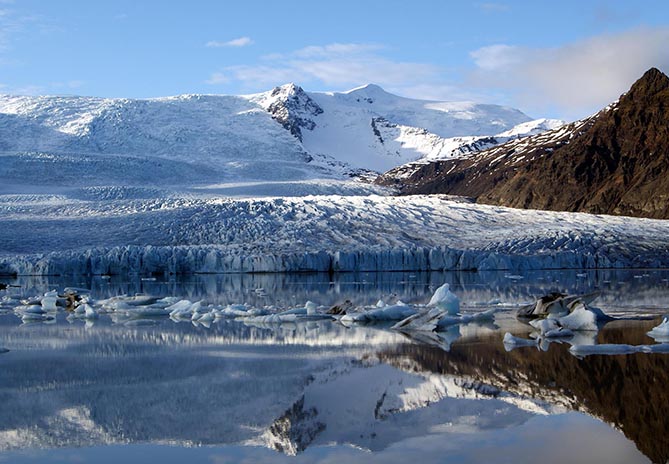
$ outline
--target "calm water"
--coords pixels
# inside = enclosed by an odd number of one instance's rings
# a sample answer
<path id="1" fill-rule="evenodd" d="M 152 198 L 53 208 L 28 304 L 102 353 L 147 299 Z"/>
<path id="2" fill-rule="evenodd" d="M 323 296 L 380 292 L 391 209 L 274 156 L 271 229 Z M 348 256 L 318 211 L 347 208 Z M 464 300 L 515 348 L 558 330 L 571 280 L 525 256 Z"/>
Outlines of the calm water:
<path id="1" fill-rule="evenodd" d="M 565 343 L 507 351 L 501 341 L 506 331 L 525 337 L 532 329 L 515 320 L 512 309 L 552 290 L 575 292 L 603 291 L 596 305 L 612 315 L 660 315 L 669 310 L 669 272 L 661 271 L 527 273 L 519 277 L 503 273 L 467 273 L 323 275 L 196 276 L 167 282 L 134 279 L 23 279 L 3 282 L 19 286 L 8 291 L 30 295 L 65 286 L 91 287 L 96 298 L 141 292 L 219 303 L 291 306 L 310 300 L 327 306 L 340 303 L 373 304 L 378 300 L 426 303 L 436 287 L 447 281 L 466 311 L 505 307 L 492 324 L 456 326 L 438 336 L 410 338 L 381 326 L 346 327 L 331 321 L 259 326 L 224 320 L 206 326 L 160 318 L 147 326 L 129 326 L 102 315 L 95 323 L 68 322 L 62 313 L 54 324 L 23 324 L 8 308 L 0 313 L 0 347 L 11 350 L 0 356 L 0 462 L 210 462 L 405 462 L 412 459 L 422 462 L 666 462 L 669 457 L 669 405 L 665 388 L 669 383 L 669 355 L 644 354 L 574 358 Z M 613 321 L 591 339 L 600 343 L 653 344 L 645 333 L 660 321 Z"/>

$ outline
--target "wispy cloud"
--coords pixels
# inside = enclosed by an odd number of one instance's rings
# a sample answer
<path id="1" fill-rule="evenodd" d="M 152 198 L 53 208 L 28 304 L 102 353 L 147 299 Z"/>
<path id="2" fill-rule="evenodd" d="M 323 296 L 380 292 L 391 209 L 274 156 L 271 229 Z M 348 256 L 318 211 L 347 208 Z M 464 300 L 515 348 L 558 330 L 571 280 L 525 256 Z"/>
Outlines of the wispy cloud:
<path id="1" fill-rule="evenodd" d="M 206 47 L 215 48 L 221 48 L 228 47 L 235 48 L 248 46 L 254 43 L 252 39 L 248 37 L 244 36 L 227 41 L 210 41 L 205 44 Z"/>
<path id="2" fill-rule="evenodd" d="M 0 52 L 6 52 L 12 48 L 12 43 L 22 34 L 27 34 L 44 33 L 52 28 L 48 21 L 38 15 L 28 15 L 20 14 L 10 6 L 13 2 L 6 0 L 0 0 L 0 5 L 6 4 L 10 7 L 0 7 Z"/>
<path id="3" fill-rule="evenodd" d="M 224 84 L 230 82 L 230 80 L 224 73 L 220 72 L 214 72 L 210 77 L 210 78 L 205 81 L 208 84 L 213 85 Z"/>
<path id="4" fill-rule="evenodd" d="M 258 90 L 292 81 L 305 85 L 313 84 L 342 90 L 367 83 L 376 83 L 391 91 L 406 95 L 406 90 L 430 89 L 430 94 L 435 94 L 441 88 L 441 97 L 446 98 L 445 92 L 451 92 L 455 89 L 443 80 L 443 70 L 434 65 L 416 62 L 392 60 L 383 55 L 385 49 L 382 45 L 363 43 L 333 43 L 324 45 L 312 45 L 286 53 L 278 53 L 264 56 L 257 64 L 229 66 L 221 68 L 212 74 L 206 82 L 210 84 L 221 84 L 236 83 L 248 90 Z M 458 98 L 463 96 L 450 94 L 450 98 Z"/>
<path id="5" fill-rule="evenodd" d="M 567 117 L 582 117 L 613 101 L 650 67 L 657 67 L 669 71 L 669 56 L 666 45 L 669 41 L 669 28 L 643 28 L 616 34 L 601 35 L 554 48 L 537 48 L 498 44 L 474 50 L 470 55 L 476 67 L 468 83 L 486 88 L 502 90 L 512 95 L 520 106 L 541 112 L 553 107 Z"/>

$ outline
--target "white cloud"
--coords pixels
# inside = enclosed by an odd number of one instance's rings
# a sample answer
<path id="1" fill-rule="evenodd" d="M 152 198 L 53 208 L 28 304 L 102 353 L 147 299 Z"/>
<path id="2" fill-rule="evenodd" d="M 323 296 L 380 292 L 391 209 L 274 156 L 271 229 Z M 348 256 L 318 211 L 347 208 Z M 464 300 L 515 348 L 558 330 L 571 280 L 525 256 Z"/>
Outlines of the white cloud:
<path id="1" fill-rule="evenodd" d="M 214 72 L 210 77 L 210 78 L 205 81 L 208 84 L 212 85 L 228 83 L 229 79 L 223 73 L 219 72 Z"/>
<path id="2" fill-rule="evenodd" d="M 221 42 L 223 41 L 210 41 L 205 44 L 206 47 L 214 48 L 231 47 L 235 48 L 236 47 L 242 47 L 250 45 L 254 43 L 252 39 L 248 37 L 244 36 L 245 37 L 241 37 L 227 41 Z"/>
<path id="3" fill-rule="evenodd" d="M 502 90 L 510 93 L 516 97 L 516 105 L 541 113 L 551 108 L 568 118 L 582 117 L 599 109 L 617 98 L 650 67 L 657 67 L 665 71 L 669 70 L 669 55 L 666 50 L 669 39 L 669 28 L 643 28 L 620 33 L 597 36 L 555 48 L 534 48 L 497 44 L 473 51 L 470 55 L 477 67 L 468 83 L 484 88 Z"/>
<path id="4" fill-rule="evenodd" d="M 386 58 L 381 53 L 383 47 L 377 44 L 334 43 L 326 45 L 315 45 L 302 48 L 286 54 L 274 54 L 264 56 L 259 64 L 247 65 L 227 66 L 212 74 L 206 82 L 212 84 L 236 82 L 247 88 L 256 90 L 293 81 L 301 84 L 316 83 L 329 87 L 348 88 L 367 83 L 375 83 L 385 87 L 396 89 L 412 85 L 437 85 L 441 80 L 440 69 L 433 65 L 421 63 L 397 61 Z"/>
<path id="5" fill-rule="evenodd" d="M 470 53 L 471 56 L 478 67 L 485 70 L 494 70 L 516 64 L 520 58 L 519 47 L 511 46 L 503 44 L 499 44 L 490 46 L 483 47 Z"/>

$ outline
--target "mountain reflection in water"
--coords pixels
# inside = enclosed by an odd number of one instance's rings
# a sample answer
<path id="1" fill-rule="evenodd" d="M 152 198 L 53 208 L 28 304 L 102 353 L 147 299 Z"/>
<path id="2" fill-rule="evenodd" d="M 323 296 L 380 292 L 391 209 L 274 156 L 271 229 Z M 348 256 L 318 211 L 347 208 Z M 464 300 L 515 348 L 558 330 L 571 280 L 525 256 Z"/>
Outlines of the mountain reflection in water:
<path id="1" fill-rule="evenodd" d="M 197 445 L 237 447 L 235 453 L 254 453 L 258 446 L 288 454 L 331 453 L 333 446 L 344 445 L 339 459 L 360 447 L 383 456 L 401 449 L 401 444 L 452 436 L 461 440 L 490 433 L 501 435 L 543 426 L 540 440 L 551 441 L 551 427 L 560 430 L 569 410 L 585 413 L 619 429 L 652 462 L 666 462 L 669 457 L 669 412 L 663 388 L 669 383 L 669 356 L 642 354 L 577 358 L 569 353 L 567 344 L 551 344 L 546 352 L 529 347 L 506 351 L 501 339 L 507 330 L 522 336 L 529 331 L 507 309 L 493 324 L 457 326 L 442 334 L 410 338 L 381 326 L 344 327 L 331 321 L 259 327 L 221 320 L 208 328 L 162 319 L 153 327 L 127 327 L 115 324 L 105 315 L 88 327 L 79 321 L 70 324 L 60 317 L 55 324 L 23 324 L 12 314 L 0 315 L 0 346 L 11 350 L 0 357 L 0 459 L 15 460 L 17 451 L 145 444 L 185 447 Z M 93 282 L 100 297 L 153 287 L 152 293 L 238 303 L 253 298 L 266 303 L 313 300 L 326 305 L 348 300 L 367 305 L 382 297 L 426 302 L 434 287 L 447 281 L 469 309 L 502 303 L 518 304 L 530 301 L 539 293 L 555 290 L 578 292 L 594 287 L 606 289 L 599 306 L 608 312 L 658 313 L 669 294 L 663 272 L 636 279 L 633 272 L 577 276 L 568 273 L 538 274 L 542 279 L 513 280 L 501 273 L 486 278 L 478 274 L 382 275 L 337 279 L 320 276 L 292 277 L 253 276 L 193 277 L 193 282 L 129 281 Z M 612 323 L 599 333 L 598 342 L 640 344 L 653 342 L 645 334 L 655 321 Z M 21 280 L 23 287 L 37 293 L 62 285 L 62 281 Z M 266 297 L 254 290 L 262 287 Z M 585 430 L 586 423 L 574 421 Z"/>

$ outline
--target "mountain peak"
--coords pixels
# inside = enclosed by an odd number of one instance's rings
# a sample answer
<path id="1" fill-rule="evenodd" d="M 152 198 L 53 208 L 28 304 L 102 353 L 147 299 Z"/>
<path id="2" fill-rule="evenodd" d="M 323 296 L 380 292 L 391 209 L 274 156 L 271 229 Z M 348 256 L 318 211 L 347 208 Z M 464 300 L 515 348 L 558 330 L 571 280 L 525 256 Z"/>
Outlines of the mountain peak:
<path id="1" fill-rule="evenodd" d="M 632 86 L 626 96 L 627 98 L 636 99 L 654 96 L 668 89 L 669 89 L 669 77 L 658 69 L 653 67 L 646 71 Z"/>
<path id="2" fill-rule="evenodd" d="M 350 95 L 364 95 L 368 96 L 381 95 L 387 95 L 388 93 L 383 88 L 378 85 L 371 83 L 369 83 L 362 86 L 357 87 L 343 93 Z"/>
<path id="3" fill-rule="evenodd" d="M 653 67 L 641 77 L 611 110 L 601 111 L 592 117 L 519 142 L 515 140 L 479 153 L 474 157 L 443 161 L 422 166 L 401 181 L 406 186 L 403 193 L 443 193 L 476 197 L 477 201 L 513 207 L 587 212 L 601 214 L 616 214 L 669 219 L 669 207 L 665 201 L 669 194 L 669 127 L 666 122 L 669 111 L 669 77 Z"/>
<path id="4" fill-rule="evenodd" d="M 306 94 L 302 87 L 292 82 L 290 82 L 274 88 L 271 92 L 271 96 L 284 95 L 293 95 Z"/>

